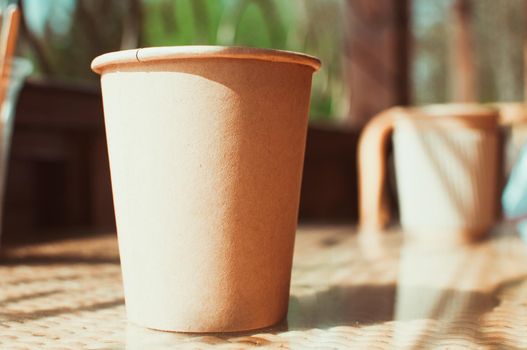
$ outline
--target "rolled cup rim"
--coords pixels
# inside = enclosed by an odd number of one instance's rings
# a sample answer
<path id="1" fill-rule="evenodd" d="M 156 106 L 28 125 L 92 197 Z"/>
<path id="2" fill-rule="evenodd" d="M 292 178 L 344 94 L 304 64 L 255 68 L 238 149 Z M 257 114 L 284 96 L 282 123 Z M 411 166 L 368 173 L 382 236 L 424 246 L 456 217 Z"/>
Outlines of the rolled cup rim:
<path id="1" fill-rule="evenodd" d="M 103 54 L 95 58 L 91 64 L 91 69 L 96 73 L 101 74 L 110 67 L 117 65 L 136 64 L 183 59 L 224 58 L 249 59 L 273 62 L 277 62 L 298 64 L 307 66 L 316 71 L 320 68 L 321 64 L 320 60 L 316 57 L 301 53 L 291 51 L 235 46 L 166 46 L 164 47 L 154 47 L 117 51 Z"/>
<path id="2" fill-rule="evenodd" d="M 466 129 L 497 130 L 499 123 L 499 118 L 500 114 L 498 109 L 492 106 L 475 103 L 444 103 L 442 104 L 429 104 L 405 108 L 400 108 L 397 113 L 398 119 L 419 122 L 421 127 L 443 127 L 456 129 L 461 128 Z"/>

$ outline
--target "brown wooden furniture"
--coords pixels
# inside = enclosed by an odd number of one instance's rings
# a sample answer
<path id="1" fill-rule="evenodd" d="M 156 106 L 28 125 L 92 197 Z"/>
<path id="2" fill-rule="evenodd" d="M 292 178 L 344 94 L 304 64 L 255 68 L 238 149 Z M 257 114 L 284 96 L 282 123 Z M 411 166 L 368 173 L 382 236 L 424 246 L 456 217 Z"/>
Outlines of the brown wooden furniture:
<path id="1" fill-rule="evenodd" d="M 26 84 L 20 96 L 16 116 L 6 188 L 5 221 L 3 225 L 4 237 L 7 242 L 12 241 L 39 239 L 50 230 L 86 230 L 110 229 L 114 227 L 113 211 L 106 145 L 103 123 L 101 98 L 98 89 L 86 86 L 75 86 L 31 81 Z"/>

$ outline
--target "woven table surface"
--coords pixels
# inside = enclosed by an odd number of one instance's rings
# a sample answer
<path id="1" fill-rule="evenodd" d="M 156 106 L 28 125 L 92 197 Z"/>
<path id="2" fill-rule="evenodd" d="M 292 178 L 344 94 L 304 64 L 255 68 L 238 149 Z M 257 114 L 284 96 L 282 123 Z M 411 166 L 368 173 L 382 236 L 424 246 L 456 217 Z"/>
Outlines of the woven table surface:
<path id="1" fill-rule="evenodd" d="M 420 349 L 424 348 L 453 349 L 527 349 L 527 245 L 505 228 L 488 240 L 471 246 L 429 245 L 403 242 L 403 235 L 395 232 L 368 239 L 356 235 L 351 227 L 301 227 L 297 235 L 288 320 L 272 328 L 241 334 L 217 334 L 193 335 L 152 331 L 126 322 L 116 238 L 114 234 L 8 249 L 4 249 L 0 263 L 0 349 L 203 349 L 212 348 L 241 349 L 254 347 L 304 349 Z"/>

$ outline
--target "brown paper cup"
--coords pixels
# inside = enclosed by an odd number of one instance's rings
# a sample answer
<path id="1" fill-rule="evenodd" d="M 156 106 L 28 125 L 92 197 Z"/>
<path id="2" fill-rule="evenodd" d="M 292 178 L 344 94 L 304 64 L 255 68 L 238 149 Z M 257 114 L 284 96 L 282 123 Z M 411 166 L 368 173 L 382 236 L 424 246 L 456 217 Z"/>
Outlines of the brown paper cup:
<path id="1" fill-rule="evenodd" d="M 101 75 L 104 109 L 127 312 L 132 322 L 154 329 L 189 332 L 216 332 L 251 330 L 272 325 L 285 318 L 287 310 L 294 238 L 296 227 L 312 73 L 318 69 L 320 62 L 312 57 L 288 52 L 245 48 L 207 47 L 167 47 L 122 51 L 99 56 L 92 62 L 92 69 Z"/>

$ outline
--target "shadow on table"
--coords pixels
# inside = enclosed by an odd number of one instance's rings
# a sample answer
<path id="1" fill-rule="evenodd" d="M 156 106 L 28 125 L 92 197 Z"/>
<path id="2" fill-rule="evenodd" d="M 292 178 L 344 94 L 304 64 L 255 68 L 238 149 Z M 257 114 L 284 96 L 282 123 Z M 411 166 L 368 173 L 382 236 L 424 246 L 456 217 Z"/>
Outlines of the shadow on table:
<path id="1" fill-rule="evenodd" d="M 115 229 L 85 229 L 67 228 L 65 229 L 48 230 L 44 231 L 31 233 L 22 233 L 18 235 L 3 232 L 0 238 L 0 249 L 13 248 L 39 244 L 47 244 L 55 242 L 59 242 L 65 240 L 89 238 L 93 238 L 98 236 L 111 234 L 111 235 L 116 236 Z"/>
<path id="2" fill-rule="evenodd" d="M 333 286 L 328 289 L 310 295 L 292 296 L 287 320 L 273 327 L 245 332 L 230 333 L 188 334 L 153 331 L 129 324 L 127 328 L 127 349 L 141 349 L 145 346 L 155 344 L 159 347 L 184 343 L 188 345 L 203 346 L 212 344 L 258 346 L 271 345 L 275 346 L 282 345 L 287 348 L 289 341 L 294 341 L 288 336 L 277 338 L 281 333 L 292 331 L 307 331 L 315 329 L 330 329 L 334 327 L 351 327 L 355 329 L 352 333 L 356 341 L 362 327 L 378 325 L 392 321 L 410 321 L 422 319 L 445 320 L 450 325 L 448 329 L 439 329 L 441 336 L 466 336 L 466 329 L 456 329 L 453 322 L 459 317 L 464 320 L 468 317 L 475 325 L 480 316 L 498 304 L 498 299 L 491 293 L 468 292 L 452 290 L 438 290 L 423 288 L 401 289 L 394 284 L 384 285 Z M 433 331 L 428 330 L 424 332 L 417 332 L 409 348 L 427 346 L 434 343 L 436 338 Z M 392 324 L 383 329 L 376 329 L 365 333 L 373 336 L 378 341 L 384 332 L 392 338 L 397 338 L 398 328 Z M 410 299 L 415 307 L 410 310 L 401 310 L 397 303 L 402 299 Z M 315 333 L 301 335 L 306 343 L 316 346 L 315 341 L 320 338 Z M 420 309 L 420 306 L 427 305 L 424 301 L 428 296 L 439 301 L 431 311 L 426 307 Z M 328 334 L 321 339 L 330 342 L 332 335 Z M 380 339 L 390 343 L 395 339 Z M 442 304 L 443 299 L 448 305 Z M 341 337 L 338 341 L 345 341 Z"/>
<path id="3" fill-rule="evenodd" d="M 498 300 L 494 294 L 471 291 L 461 291 L 450 289 L 438 289 L 423 287 L 402 287 L 391 284 L 383 285 L 336 286 L 312 295 L 292 296 L 290 303 L 290 308 L 286 328 L 290 330 L 300 330 L 312 328 L 329 328 L 339 326 L 353 326 L 357 327 L 396 320 L 405 321 L 419 319 L 431 319 L 435 320 L 450 319 L 457 316 L 464 317 L 472 317 L 476 320 L 482 314 L 490 310 L 498 304 Z"/>
<path id="4" fill-rule="evenodd" d="M 0 307 L 4 307 L 10 305 L 8 304 L 17 303 L 23 301 L 30 300 L 36 298 L 45 297 L 62 293 L 65 290 L 61 290 L 57 289 L 56 290 L 52 290 L 41 292 L 37 292 L 26 294 L 19 295 L 2 299 L 0 299 Z"/>
<path id="5" fill-rule="evenodd" d="M 422 286 L 386 285 L 333 286 L 328 289 L 310 295 L 292 296 L 287 321 L 271 330 L 276 333 L 287 331 L 299 331 L 313 329 L 329 329 L 335 327 L 355 327 L 360 334 L 360 328 L 379 325 L 362 334 L 378 335 L 385 333 L 391 339 L 387 341 L 403 344 L 405 348 L 419 349 L 437 345 L 447 339 L 462 339 L 475 344 L 483 342 L 487 345 L 500 345 L 511 336 L 506 333 L 495 331 L 490 334 L 482 333 L 481 324 L 483 316 L 499 305 L 506 294 L 516 289 L 527 295 L 527 283 L 524 275 L 516 278 L 505 281 L 487 292 L 435 288 Z M 514 325 L 515 319 L 507 321 Z M 397 321 L 390 324 L 382 325 L 392 321 Z"/>
<path id="6" fill-rule="evenodd" d="M 77 314 L 84 311 L 97 311 L 111 308 L 123 305 L 125 300 L 122 298 L 118 298 L 114 300 L 101 302 L 78 307 L 64 307 L 49 309 L 45 309 L 34 312 L 10 312 L 0 311 L 0 319 L 11 321 L 18 321 L 36 320 L 44 318 L 53 317 L 68 314 Z"/>
<path id="7" fill-rule="evenodd" d="M 306 294 L 299 296 L 293 295 L 290 300 L 287 324 L 283 325 L 289 330 L 303 330 L 311 328 L 327 328 L 337 326 L 356 326 L 392 320 L 396 290 L 395 285 L 391 285 L 357 286 L 333 286 L 328 289 L 312 294 Z"/>
<path id="8" fill-rule="evenodd" d="M 6 266 L 23 265 L 43 265 L 45 266 L 50 265 L 73 264 L 85 264 L 89 265 L 108 264 L 120 264 L 119 257 L 97 256 L 67 255 L 46 255 L 30 254 L 32 255 L 18 256 L 12 256 L 0 255 L 0 265 Z"/>

